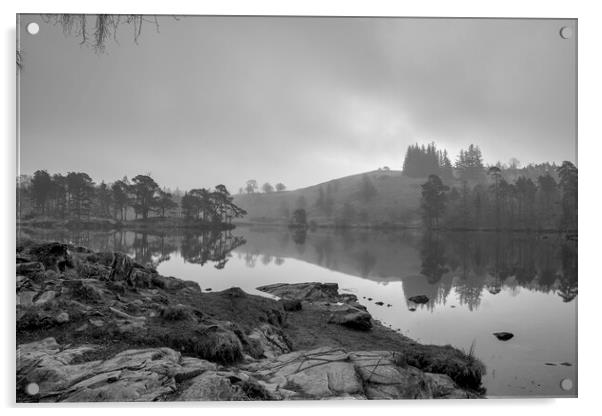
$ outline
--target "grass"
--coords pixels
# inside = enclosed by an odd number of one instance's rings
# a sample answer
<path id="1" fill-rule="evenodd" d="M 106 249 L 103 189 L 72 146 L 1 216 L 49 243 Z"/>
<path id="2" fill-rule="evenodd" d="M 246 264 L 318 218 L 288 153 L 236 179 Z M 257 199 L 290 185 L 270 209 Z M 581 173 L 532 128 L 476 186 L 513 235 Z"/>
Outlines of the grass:
<path id="1" fill-rule="evenodd" d="M 413 344 L 403 351 L 405 360 L 408 364 L 426 372 L 445 374 L 449 376 L 458 386 L 471 389 L 477 391 L 482 391 L 481 379 L 485 372 L 485 367 L 482 362 L 475 357 L 474 352 L 474 341 L 467 353 L 448 345 L 444 346 Z"/>
<path id="2" fill-rule="evenodd" d="M 155 332 L 152 328 L 142 341 L 145 345 L 166 346 L 172 348 L 186 355 L 193 356 L 226 365 L 238 362 L 243 359 L 243 346 L 240 340 L 234 332 L 226 330 L 215 325 L 204 328 L 200 326 L 196 328 L 192 328 L 188 325 L 181 327 L 177 326 L 169 328 L 163 327 L 159 327 Z"/>
<path id="3" fill-rule="evenodd" d="M 179 304 L 177 305 L 170 305 L 165 307 L 161 309 L 160 313 L 160 317 L 165 320 L 170 321 L 195 321 L 194 313 L 190 309 L 184 305 Z"/>

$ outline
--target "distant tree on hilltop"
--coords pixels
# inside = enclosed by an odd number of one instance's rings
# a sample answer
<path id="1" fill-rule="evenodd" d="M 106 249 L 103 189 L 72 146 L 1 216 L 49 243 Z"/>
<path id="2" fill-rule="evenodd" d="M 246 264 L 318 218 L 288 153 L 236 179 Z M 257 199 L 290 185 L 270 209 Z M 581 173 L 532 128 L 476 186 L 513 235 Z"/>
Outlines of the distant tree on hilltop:
<path id="1" fill-rule="evenodd" d="M 483 163 L 481 149 L 477 146 L 472 144 L 465 150 L 461 150 L 455 165 L 456 170 L 460 179 L 476 181 L 484 181 L 485 177 L 485 171 Z"/>
<path id="2" fill-rule="evenodd" d="M 274 192 L 274 187 L 269 183 L 267 182 L 262 185 L 262 189 L 264 193 L 270 193 Z"/>
<path id="3" fill-rule="evenodd" d="M 258 187 L 257 181 L 253 179 L 251 179 L 247 181 L 245 187 L 245 191 L 249 194 L 255 193 L 257 191 Z"/>
<path id="4" fill-rule="evenodd" d="M 407 176 L 417 178 L 427 177 L 432 174 L 447 178 L 451 178 L 453 174 L 451 162 L 447 154 L 447 150 L 438 150 L 433 142 L 426 146 L 417 144 L 411 145 L 407 149 L 403 164 L 403 173 Z"/>

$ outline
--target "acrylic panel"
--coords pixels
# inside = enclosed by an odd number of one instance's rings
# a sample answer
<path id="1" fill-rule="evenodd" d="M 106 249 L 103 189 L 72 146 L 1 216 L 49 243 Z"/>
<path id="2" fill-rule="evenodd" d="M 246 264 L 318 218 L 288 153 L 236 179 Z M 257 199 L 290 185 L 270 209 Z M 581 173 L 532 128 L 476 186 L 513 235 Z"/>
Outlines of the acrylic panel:
<path id="1" fill-rule="evenodd" d="M 18 133 L 16 291 L 16 392 L 18 402 L 77 402 L 371 399 L 447 399 L 577 397 L 577 19 L 107 15 L 23 15 L 17 15 L 17 81 Z"/>

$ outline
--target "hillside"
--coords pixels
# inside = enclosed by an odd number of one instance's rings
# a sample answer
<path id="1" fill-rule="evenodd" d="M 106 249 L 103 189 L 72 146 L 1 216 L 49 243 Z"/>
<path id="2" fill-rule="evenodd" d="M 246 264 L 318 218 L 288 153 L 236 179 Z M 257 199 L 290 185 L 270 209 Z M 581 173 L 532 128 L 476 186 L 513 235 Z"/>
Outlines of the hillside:
<path id="1" fill-rule="evenodd" d="M 407 225 L 415 224 L 419 218 L 420 195 L 423 178 L 417 179 L 404 176 L 401 171 L 389 171 L 379 170 L 340 178 L 316 185 L 291 191 L 268 193 L 243 194 L 235 195 L 234 202 L 248 212 L 244 222 L 285 223 L 296 208 L 306 208 L 308 221 L 314 221 L 320 225 L 331 225 L 342 220 L 354 224 L 377 225 L 384 223 L 393 223 Z"/>

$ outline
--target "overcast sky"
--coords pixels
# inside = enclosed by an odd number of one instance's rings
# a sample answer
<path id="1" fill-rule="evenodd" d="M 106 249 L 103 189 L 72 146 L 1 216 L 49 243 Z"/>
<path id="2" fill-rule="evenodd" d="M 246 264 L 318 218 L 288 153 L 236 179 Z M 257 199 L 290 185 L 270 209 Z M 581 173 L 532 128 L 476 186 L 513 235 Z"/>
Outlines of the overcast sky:
<path id="1" fill-rule="evenodd" d="M 434 141 L 454 157 L 471 142 L 480 145 L 487 164 L 515 157 L 524 162 L 575 160 L 576 93 L 575 86 L 576 38 L 565 40 L 558 35 L 562 26 L 576 27 L 574 21 L 548 20 L 510 20 L 218 17 L 159 18 L 159 34 L 151 23 L 144 26 L 138 44 L 133 43 L 132 27 L 121 27 L 116 43 L 111 41 L 102 55 L 79 45 L 79 39 L 64 36 L 61 28 L 40 23 L 41 31 L 36 37 L 25 33 L 25 24 L 39 17 L 25 16 L 21 35 L 25 66 L 21 79 L 21 173 L 31 173 L 39 168 L 53 172 L 86 171 L 98 182 L 150 172 L 160 185 L 183 189 L 212 186 L 223 183 L 235 192 L 248 179 L 284 183 L 292 189 L 386 166 L 399 170 L 408 144 Z"/>

